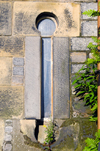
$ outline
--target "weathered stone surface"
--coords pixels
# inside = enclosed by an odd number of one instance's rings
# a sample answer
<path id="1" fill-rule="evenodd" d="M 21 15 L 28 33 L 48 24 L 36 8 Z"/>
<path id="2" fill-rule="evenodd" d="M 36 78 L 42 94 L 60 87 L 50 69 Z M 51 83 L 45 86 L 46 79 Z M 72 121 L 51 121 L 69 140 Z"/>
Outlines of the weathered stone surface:
<path id="1" fill-rule="evenodd" d="M 24 66 L 24 58 L 13 58 L 13 65 L 18 66 Z"/>
<path id="2" fill-rule="evenodd" d="M 13 129 L 13 127 L 11 126 L 6 126 L 5 129 L 5 133 L 9 133 L 8 134 L 12 133 Z"/>
<path id="3" fill-rule="evenodd" d="M 54 44 L 53 49 L 54 56 L 53 57 L 53 65 L 54 63 L 53 72 L 54 70 L 53 77 L 54 75 L 53 79 L 54 93 L 53 98 L 53 102 L 54 108 L 53 106 L 54 112 L 53 110 L 54 114 L 54 118 L 68 118 L 69 116 L 69 51 L 68 38 L 54 38 L 53 43 Z"/>
<path id="4" fill-rule="evenodd" d="M 80 53 L 76 52 L 72 52 L 74 53 L 71 53 L 70 57 L 71 55 L 71 62 L 85 62 L 86 60 L 86 53 L 82 53 L 78 52 Z"/>
<path id="5" fill-rule="evenodd" d="M 42 126 L 44 125 L 39 125 L 39 129 L 38 140 L 40 143 L 44 143 L 45 141 L 46 135 L 46 131 L 45 133 L 46 129 L 46 128 Z"/>
<path id="6" fill-rule="evenodd" d="M 23 76 L 24 74 L 24 67 L 13 67 L 13 75 L 19 75 Z"/>
<path id="7" fill-rule="evenodd" d="M 9 119 L 5 121 L 5 123 L 6 121 L 5 126 L 14 126 L 12 124 L 12 120 Z"/>
<path id="8" fill-rule="evenodd" d="M 22 85 L 24 80 L 23 76 L 19 77 L 21 76 L 13 76 L 12 79 L 12 85 Z"/>
<path id="9" fill-rule="evenodd" d="M 84 99 L 78 98 L 73 98 L 72 106 L 73 110 L 73 117 L 89 117 L 91 113 L 90 108 L 90 106 L 86 106 L 84 101 L 82 100 Z"/>
<path id="10" fill-rule="evenodd" d="M 52 2 L 48 4 L 49 3 L 44 2 L 44 4 L 40 2 L 41 3 L 36 2 L 32 3 L 34 2 L 14 2 L 14 19 L 13 23 L 14 25 L 13 34 L 21 34 L 30 35 L 39 36 L 40 34 L 36 27 L 36 19 L 39 14 L 45 12 L 51 12 L 57 16 L 59 21 L 59 27 L 58 25 L 54 34 L 54 36 L 58 37 L 75 36 L 79 36 L 80 28 L 80 23 L 79 19 L 80 15 L 80 6 L 79 4 L 59 3 L 52 3 Z"/>
<path id="11" fill-rule="evenodd" d="M 58 140 L 52 145 L 51 145 L 53 148 L 53 151 L 61 151 L 59 150 L 65 151 L 67 149 L 69 151 L 74 151 L 77 147 L 79 142 L 78 138 L 79 140 L 79 134 L 80 128 L 79 123 L 74 122 L 76 123 L 70 125 L 66 127 L 62 127 L 60 130 L 60 132 Z M 54 145 L 56 147 L 53 147 Z"/>
<path id="12" fill-rule="evenodd" d="M 82 68 L 83 64 L 72 64 L 71 68 L 71 72 L 74 73 L 78 72 L 81 68 Z"/>
<path id="13" fill-rule="evenodd" d="M 0 150 L 2 151 L 3 144 L 4 138 L 4 121 L 2 120 L 0 120 Z"/>
<path id="14" fill-rule="evenodd" d="M 88 137 L 93 138 L 94 136 L 95 131 L 96 133 L 97 127 L 95 122 L 89 122 L 88 118 L 87 120 L 83 119 L 81 123 L 81 139 L 82 141 L 86 139 Z"/>
<path id="15" fill-rule="evenodd" d="M 12 7 L 10 2 L 6 2 L 6 3 L 4 2 L 0 2 L 0 35 L 11 35 L 11 29 L 12 19 L 12 15 L 11 8 L 12 10 L 11 6 Z"/>
<path id="16" fill-rule="evenodd" d="M 83 51 L 88 50 L 89 50 L 87 47 L 87 45 L 91 42 L 93 42 L 92 38 L 72 38 L 71 40 L 71 44 L 72 50 L 78 50 L 80 51 L 85 50 Z"/>
<path id="17" fill-rule="evenodd" d="M 13 57 L 20 56 L 18 57 L 23 56 L 24 56 L 24 38 L 22 37 L 8 36 L 10 37 L 6 36 L 8 37 L 0 37 L 0 56 L 15 56 Z"/>
<path id="18" fill-rule="evenodd" d="M 40 82 L 41 76 L 41 69 L 40 64 L 41 56 L 40 47 L 41 49 L 40 44 L 40 37 L 26 37 L 25 42 L 25 117 L 28 118 L 33 118 L 40 119 L 41 117 L 41 86 Z"/>
<path id="19" fill-rule="evenodd" d="M 95 132 L 97 131 L 97 127 L 96 122 L 90 122 L 88 118 L 73 118 L 71 119 L 66 119 L 66 121 L 62 124 L 61 129 L 62 127 L 61 131 L 64 127 L 67 131 L 68 126 L 69 128 L 69 134 L 70 132 L 71 127 L 73 124 L 73 128 L 75 125 L 76 129 L 78 129 L 77 127 L 79 124 L 79 132 L 77 130 L 73 131 L 72 136 L 71 134 L 69 138 L 67 134 L 66 134 L 67 136 L 67 140 L 65 135 L 65 137 L 63 140 L 62 137 L 63 135 L 59 135 L 61 136 L 61 140 L 62 140 L 60 144 L 58 143 L 57 147 L 56 145 L 53 151 L 60 151 L 60 148 L 63 151 L 65 151 L 67 147 L 68 151 L 70 150 L 73 151 L 82 151 L 85 146 L 86 146 L 85 142 L 86 138 L 95 138 Z M 73 135 L 77 133 L 78 132 L 78 140 L 77 137 L 75 139 L 75 135 Z M 63 132 L 66 133 L 66 131 Z M 59 133 L 61 134 L 61 132 Z M 81 144 L 81 148 L 80 146 Z"/>
<path id="20" fill-rule="evenodd" d="M 92 10 L 96 10 L 97 12 L 97 3 L 81 3 L 81 13 L 83 13 L 83 12 L 91 9 Z M 88 17 L 87 15 L 83 15 L 82 14 L 81 19 L 97 19 L 97 17 Z"/>
<path id="21" fill-rule="evenodd" d="M 11 141 L 12 140 L 12 136 L 8 134 L 6 134 L 4 140 L 7 141 Z"/>
<path id="22" fill-rule="evenodd" d="M 17 116 L 21 116 L 23 113 L 23 87 L 19 86 L 21 87 L 8 87 L 4 86 L 6 87 L 0 87 L 0 117 L 3 118 L 12 118 L 10 117 L 14 118 L 13 117 L 17 118 Z"/>
<path id="23" fill-rule="evenodd" d="M 81 30 L 82 36 L 97 36 L 97 21 L 83 21 L 81 25 Z"/>
<path id="24" fill-rule="evenodd" d="M 71 71 L 73 73 L 75 73 L 79 71 L 79 69 L 81 69 L 83 65 L 84 64 L 72 64 Z"/>
<path id="25" fill-rule="evenodd" d="M 21 133 L 22 131 L 23 135 L 27 135 L 33 142 L 36 142 L 35 133 L 36 121 L 34 120 L 20 120 L 21 129 Z"/>
<path id="26" fill-rule="evenodd" d="M 11 83 L 12 69 L 12 58 L 4 57 L 0 57 L 0 85 L 10 85 Z"/>
<path id="27" fill-rule="evenodd" d="M 3 149 L 3 151 L 11 151 L 12 147 L 12 145 L 10 144 L 6 144 Z"/>
<path id="28" fill-rule="evenodd" d="M 13 151 L 19 151 L 17 150 L 22 151 L 41 151 L 43 150 L 39 147 L 38 143 L 32 142 L 33 141 L 28 142 L 28 145 L 27 143 L 28 139 L 26 140 L 25 140 L 23 135 L 20 131 L 20 127 L 21 129 L 20 125 L 20 121 L 18 120 L 13 120 Z"/>

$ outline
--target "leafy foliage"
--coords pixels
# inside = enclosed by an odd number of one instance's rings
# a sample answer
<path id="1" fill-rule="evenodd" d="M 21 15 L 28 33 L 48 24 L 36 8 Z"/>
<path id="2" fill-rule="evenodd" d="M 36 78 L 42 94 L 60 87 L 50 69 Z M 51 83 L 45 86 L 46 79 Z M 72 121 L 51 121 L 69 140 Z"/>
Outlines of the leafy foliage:
<path id="1" fill-rule="evenodd" d="M 86 15 L 90 17 L 100 16 L 100 15 L 99 11 L 91 10 L 91 9 L 82 13 L 84 14 L 82 15 Z"/>
<path id="2" fill-rule="evenodd" d="M 50 146 L 53 141 L 54 143 L 54 125 L 52 121 L 53 120 L 51 120 L 48 125 L 49 126 L 44 125 L 45 129 L 46 127 L 45 133 L 47 134 L 45 140 L 44 144 L 47 144 L 48 146 L 49 151 L 50 150 Z M 47 149 L 47 148 L 46 147 L 46 149 Z"/>
<path id="3" fill-rule="evenodd" d="M 75 84 L 75 90 L 76 96 L 83 98 L 85 102 L 85 105 L 90 105 L 92 113 L 93 113 L 93 116 L 90 117 L 90 120 L 93 121 L 97 121 L 97 74 L 98 76 L 97 68 L 97 64 L 100 60 L 100 58 L 97 48 L 99 44 L 98 45 L 92 43 L 92 42 L 87 46 L 90 50 L 92 55 L 92 58 L 88 58 L 85 63 L 75 76 L 74 79 L 75 77 L 75 79 L 72 84 Z M 95 42 L 99 41 L 98 40 L 96 37 L 92 37 L 92 38 L 94 41 Z M 100 41 L 98 42 L 99 43 L 100 43 Z"/>
<path id="4" fill-rule="evenodd" d="M 87 47 L 89 48 L 92 55 L 92 58 L 88 58 L 83 66 L 78 72 L 75 77 L 73 84 L 77 84 L 75 86 L 75 91 L 77 96 L 79 96 L 83 97 L 86 104 L 91 106 L 91 110 L 93 114 L 94 115 L 90 117 L 91 122 L 92 121 L 97 121 L 97 78 L 98 74 L 97 69 L 97 63 L 100 62 L 100 53 L 98 51 L 98 45 L 100 49 L 100 40 L 96 37 L 92 37 L 93 41 L 97 44 L 93 44 L 91 41 Z M 98 144 L 100 141 L 100 128 L 95 134 L 95 139 L 88 138 L 85 140 L 86 144 L 85 149 L 84 147 L 83 151 L 98 151 Z M 99 11 L 91 10 L 91 9 L 89 10 L 84 12 L 83 14 L 89 16 L 89 17 L 100 16 L 100 12 Z M 98 32 L 100 37 L 100 29 Z M 99 4 L 100 6 L 100 3 Z"/>
<path id="5" fill-rule="evenodd" d="M 98 132 L 95 133 L 95 137 L 97 138 L 94 139 L 88 138 L 85 140 L 86 144 L 85 149 L 84 147 L 83 151 L 98 151 L 98 144 L 100 141 L 100 130 L 99 128 Z"/>

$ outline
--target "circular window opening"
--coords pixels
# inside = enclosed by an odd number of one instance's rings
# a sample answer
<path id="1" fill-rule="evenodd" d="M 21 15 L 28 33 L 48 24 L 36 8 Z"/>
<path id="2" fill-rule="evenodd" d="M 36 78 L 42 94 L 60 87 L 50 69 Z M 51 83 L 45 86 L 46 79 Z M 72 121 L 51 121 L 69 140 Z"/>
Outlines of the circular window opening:
<path id="1" fill-rule="evenodd" d="M 39 15 L 36 20 L 36 24 L 37 28 L 41 33 L 42 36 L 50 36 L 54 34 L 52 33 L 54 33 L 56 29 L 57 24 L 56 20 L 57 22 L 57 17 L 52 13 L 43 13 Z"/>

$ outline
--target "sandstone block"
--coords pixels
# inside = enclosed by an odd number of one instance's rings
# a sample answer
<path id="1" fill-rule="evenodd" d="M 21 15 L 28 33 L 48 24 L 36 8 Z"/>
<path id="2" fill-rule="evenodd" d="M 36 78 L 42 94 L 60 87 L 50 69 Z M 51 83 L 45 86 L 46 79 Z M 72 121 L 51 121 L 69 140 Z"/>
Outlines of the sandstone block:
<path id="1" fill-rule="evenodd" d="M 81 69 L 83 65 L 84 64 L 72 64 L 72 73 L 75 73 L 79 71 L 79 69 Z"/>
<path id="2" fill-rule="evenodd" d="M 16 37 L 12 36 L 8 37 L 9 36 L 5 37 L 0 37 L 0 56 L 15 56 L 13 57 L 17 56 L 21 57 L 19 56 L 24 56 L 24 38 L 22 37 Z"/>
<path id="3" fill-rule="evenodd" d="M 8 134 L 6 134 L 4 140 L 7 141 L 11 141 L 12 140 L 12 136 Z"/>
<path id="4" fill-rule="evenodd" d="M 22 75 L 23 77 L 24 73 L 24 68 L 22 67 L 13 67 L 13 75 Z"/>
<path id="5" fill-rule="evenodd" d="M 34 142 L 32 142 L 30 138 L 26 139 L 25 139 L 24 135 L 25 136 L 21 131 L 21 129 L 20 120 L 13 120 L 13 151 L 41 151 L 42 150 L 39 144 Z M 33 129 L 34 131 L 34 126 Z"/>
<path id="6" fill-rule="evenodd" d="M 12 133 L 13 129 L 13 127 L 11 126 L 6 126 L 5 129 L 5 133 L 9 133 L 8 134 Z"/>
<path id="7" fill-rule="evenodd" d="M 41 58 L 40 47 L 41 49 L 40 42 L 40 37 L 26 37 L 25 42 L 25 117 L 27 118 L 31 118 L 40 119 L 41 117 L 41 86 L 40 82 L 41 84 L 40 78 L 41 80 L 41 71 L 40 73 L 41 69 L 40 62 Z"/>
<path id="8" fill-rule="evenodd" d="M 70 57 L 71 55 L 71 62 L 85 62 L 86 60 L 86 53 L 81 53 L 83 52 L 79 53 L 81 52 L 77 53 L 79 52 L 75 52 L 71 53 Z"/>
<path id="9" fill-rule="evenodd" d="M 12 69 L 12 58 L 4 57 L 0 57 L 0 85 L 10 85 L 11 83 Z"/>
<path id="10" fill-rule="evenodd" d="M 51 12 L 57 16 L 59 21 L 59 25 L 58 25 L 54 34 L 54 36 L 59 37 L 77 36 L 79 36 L 80 30 L 80 10 L 80 6 L 79 4 L 65 3 L 55 3 L 49 2 L 49 6 L 47 2 L 41 3 L 43 2 L 14 2 L 14 20 L 13 22 L 14 26 L 13 30 L 13 34 L 21 34 L 30 35 L 39 36 L 40 34 L 36 27 L 36 19 L 38 15 L 44 12 Z"/>
<path id="11" fill-rule="evenodd" d="M 24 66 L 24 58 L 13 58 L 13 65 L 18 66 Z"/>
<path id="12" fill-rule="evenodd" d="M 17 116 L 21 116 L 23 113 L 23 87 L 20 86 L 20 87 L 15 86 L 11 87 L 7 86 L 9 87 L 4 86 L 6 87 L 0 87 L 0 117 L 3 118 L 13 118 L 13 117 L 17 118 Z"/>
<path id="13" fill-rule="evenodd" d="M 24 80 L 25 79 L 21 76 L 13 76 L 12 79 L 12 85 L 22 85 Z"/>
<path id="14" fill-rule="evenodd" d="M 54 44 L 53 49 L 54 56 L 53 57 L 53 88 L 54 86 L 53 90 L 54 92 L 53 99 L 53 113 L 54 118 L 59 118 L 57 119 L 64 118 L 69 118 L 69 47 L 68 38 L 61 38 L 55 37 L 53 41 Z"/>
<path id="15" fill-rule="evenodd" d="M 11 151 L 12 149 L 12 145 L 10 144 L 6 144 L 3 149 L 3 151 Z"/>
<path id="16" fill-rule="evenodd" d="M 80 51 L 85 50 L 89 50 L 87 47 L 87 45 L 91 42 L 93 42 L 92 38 L 75 38 L 77 37 L 71 39 L 71 44 L 72 50 L 79 50 Z"/>
<path id="17" fill-rule="evenodd" d="M 12 7 L 10 2 L 0 2 L 0 35 L 11 35 L 12 20 L 12 10 L 11 12 Z"/>
<path id="18" fill-rule="evenodd" d="M 34 120 L 20 120 L 21 129 L 21 133 L 22 131 L 23 135 L 27 135 L 33 142 L 36 142 L 36 139 L 34 133 L 35 135 L 35 130 L 34 132 L 36 125 L 36 121 Z"/>
<path id="19" fill-rule="evenodd" d="M 81 3 L 81 13 L 83 13 L 83 12 L 91 9 L 92 10 L 97 10 L 97 3 L 92 3 L 94 2 L 90 3 Z M 83 15 L 82 14 L 81 19 L 97 19 L 97 17 L 88 17 L 87 15 Z"/>
<path id="20" fill-rule="evenodd" d="M 81 25 L 81 30 L 82 36 L 97 36 L 97 21 L 83 21 Z"/>

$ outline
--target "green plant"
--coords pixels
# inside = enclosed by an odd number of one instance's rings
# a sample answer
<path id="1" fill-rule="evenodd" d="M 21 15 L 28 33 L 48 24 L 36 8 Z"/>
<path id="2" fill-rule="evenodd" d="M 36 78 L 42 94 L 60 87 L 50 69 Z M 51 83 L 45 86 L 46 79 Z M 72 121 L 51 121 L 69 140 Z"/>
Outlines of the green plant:
<path id="1" fill-rule="evenodd" d="M 96 37 L 92 37 L 92 38 L 94 42 L 90 42 L 87 47 L 89 48 L 89 52 L 92 54 L 92 58 L 88 58 L 82 67 L 78 72 L 78 74 L 77 72 L 74 78 L 75 78 L 75 79 L 72 84 L 75 84 L 75 90 L 76 96 L 79 96 L 84 99 L 85 103 L 85 105 L 90 105 L 92 113 L 92 116 L 90 118 L 91 121 L 97 121 L 97 78 L 98 74 L 97 67 L 97 63 L 100 62 L 100 53 L 98 51 L 98 46 L 100 46 L 100 40 Z M 88 15 L 89 17 L 92 16 L 96 16 L 100 15 L 100 13 L 98 11 L 92 10 L 88 10 L 83 13 L 84 15 Z"/>
<path id="2" fill-rule="evenodd" d="M 98 46 L 100 46 L 100 40 L 96 37 L 92 37 L 94 43 L 91 42 L 87 47 L 89 48 L 91 55 L 92 53 L 92 58 L 88 58 L 83 66 L 74 77 L 76 79 L 73 82 L 74 85 L 75 83 L 75 88 L 76 96 L 79 96 L 84 99 L 86 105 L 90 105 L 92 113 L 92 116 L 90 118 L 91 121 L 97 121 L 97 80 L 98 74 L 100 74 L 97 70 L 97 64 L 100 63 L 100 53 L 98 51 Z M 85 140 L 86 144 L 85 149 L 84 147 L 83 151 L 98 151 L 98 144 L 100 141 L 100 130 L 97 130 L 99 131 L 95 133 L 95 139 L 88 138 Z M 100 13 L 97 11 L 93 10 L 89 10 L 87 11 L 86 11 L 82 14 L 89 16 L 89 17 L 100 16 Z M 100 36 L 100 29 L 98 29 L 99 30 L 98 32 Z M 100 2 L 99 5 L 100 7 Z"/>
<path id="3" fill-rule="evenodd" d="M 75 76 L 74 79 L 75 77 L 75 79 L 72 84 L 75 84 L 75 93 L 77 97 L 81 97 L 85 101 L 85 105 L 90 105 L 93 116 L 90 117 L 90 120 L 93 121 L 97 121 L 97 74 L 98 76 L 97 68 L 97 64 L 100 60 L 100 58 L 97 48 L 99 44 L 100 46 L 100 39 L 99 41 L 96 37 L 92 37 L 93 41 L 99 43 L 97 44 L 89 43 L 89 45 L 87 47 L 89 48 L 92 55 L 92 58 L 88 58 L 85 63 Z"/>
<path id="4" fill-rule="evenodd" d="M 51 144 L 54 140 L 54 125 L 51 119 L 47 127 L 45 124 L 43 127 L 45 127 L 47 129 L 45 130 L 46 136 L 44 144 L 49 146 L 45 148 L 49 150 L 50 150 L 50 146 Z"/>
<path id="5" fill-rule="evenodd" d="M 88 138 L 85 140 L 86 144 L 85 149 L 84 147 L 83 151 L 98 151 L 98 145 L 100 141 L 100 130 L 97 130 L 99 131 L 95 133 L 95 139 Z"/>

